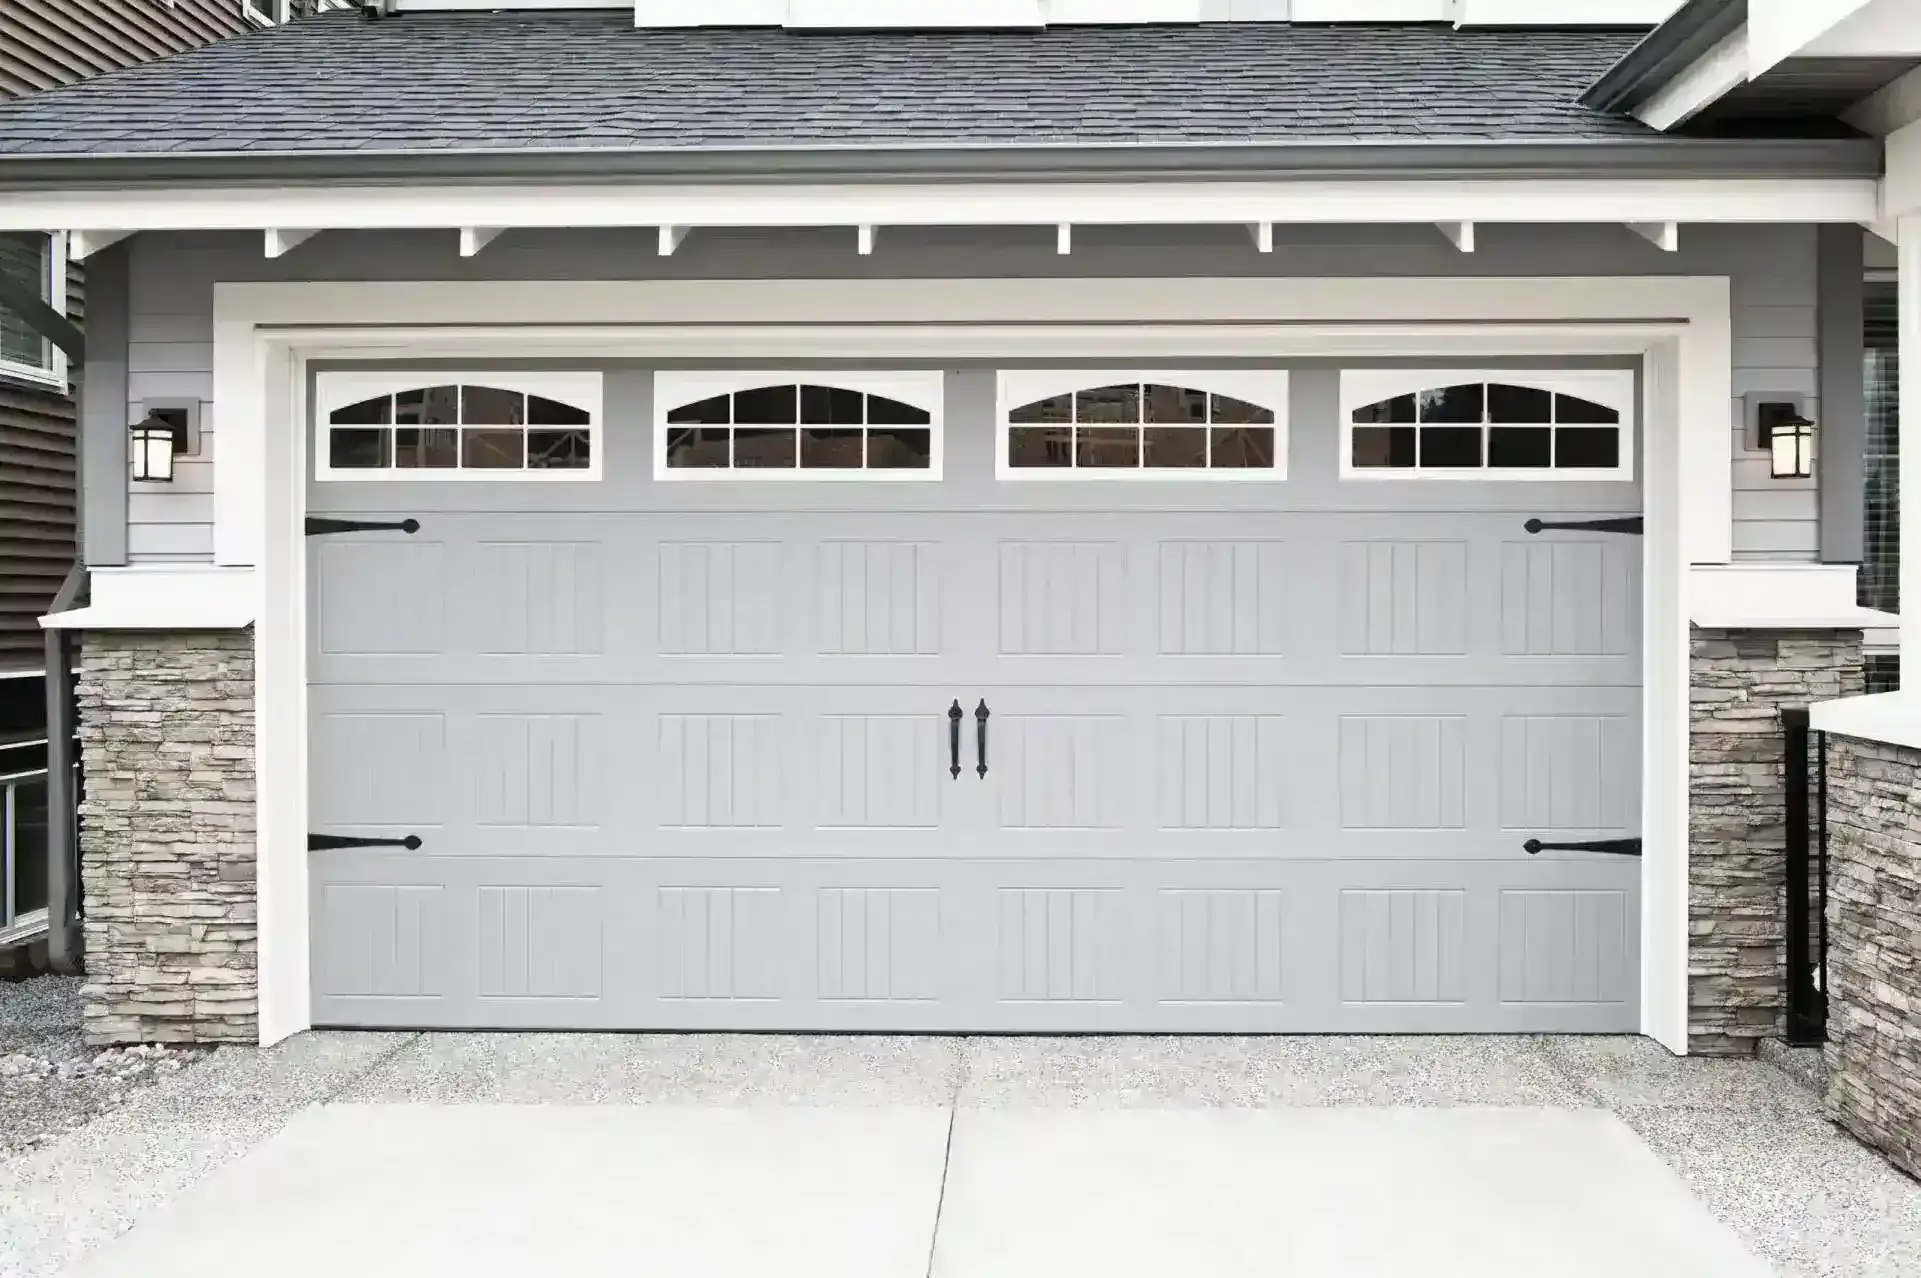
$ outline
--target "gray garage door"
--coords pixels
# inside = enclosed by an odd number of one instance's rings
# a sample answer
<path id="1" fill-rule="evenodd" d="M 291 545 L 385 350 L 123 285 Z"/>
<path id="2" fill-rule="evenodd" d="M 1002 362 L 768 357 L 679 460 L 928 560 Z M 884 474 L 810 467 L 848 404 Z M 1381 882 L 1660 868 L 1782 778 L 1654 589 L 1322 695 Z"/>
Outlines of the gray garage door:
<path id="1" fill-rule="evenodd" d="M 949 375 L 943 478 L 911 483 L 662 482 L 655 478 L 650 377 L 614 368 L 606 376 L 605 476 L 591 483 L 324 480 L 311 486 L 315 515 L 367 522 L 418 520 L 418 530 L 336 528 L 311 538 L 311 829 L 330 845 L 312 852 L 315 1020 L 327 1025 L 985 1031 L 1622 1031 L 1638 1026 L 1638 860 L 1523 845 L 1624 839 L 1639 835 L 1639 538 L 1599 530 L 1525 530 L 1528 517 L 1575 523 L 1636 510 L 1633 483 L 1342 480 L 1334 371 L 1297 370 L 1286 483 L 1014 482 L 996 476 L 993 374 Z"/>

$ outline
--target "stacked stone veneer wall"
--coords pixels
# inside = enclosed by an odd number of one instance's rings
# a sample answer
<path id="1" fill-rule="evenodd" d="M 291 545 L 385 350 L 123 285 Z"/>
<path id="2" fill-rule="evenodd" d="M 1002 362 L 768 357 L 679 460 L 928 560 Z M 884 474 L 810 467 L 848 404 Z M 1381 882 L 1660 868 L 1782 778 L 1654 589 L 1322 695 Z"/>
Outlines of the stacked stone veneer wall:
<path id="1" fill-rule="evenodd" d="M 79 826 L 85 911 L 84 1026 L 95 1044 L 136 1042 L 256 1042 L 257 1034 L 253 641 L 245 632 L 104 632 L 85 635 L 78 684 L 84 794 Z"/>
<path id="2" fill-rule="evenodd" d="M 1828 761 L 1829 879 L 1828 1029 L 1829 1109 L 1837 1121 L 1911 1175 L 1921 1176 L 1921 792 L 1921 750 L 1831 736 Z"/>
<path id="3" fill-rule="evenodd" d="M 1780 710 L 1862 691 L 1863 663 L 1859 631 L 1736 631 L 1695 629 L 1692 644 L 1690 748 L 1689 1050 L 1709 1054 L 1751 1053 L 1759 1040 L 1782 1034 L 1785 1003 L 1785 752 Z"/>

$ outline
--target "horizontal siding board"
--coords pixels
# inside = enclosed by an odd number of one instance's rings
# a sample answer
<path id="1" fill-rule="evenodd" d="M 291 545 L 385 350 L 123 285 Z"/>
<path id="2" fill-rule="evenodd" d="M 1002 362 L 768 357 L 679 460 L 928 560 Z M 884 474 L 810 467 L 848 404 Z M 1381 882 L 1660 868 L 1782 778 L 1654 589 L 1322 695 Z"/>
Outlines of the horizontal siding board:
<path id="1" fill-rule="evenodd" d="M 139 557 L 143 559 L 186 560 L 203 560 L 212 558 L 213 544 L 211 522 L 197 521 L 134 524 L 129 532 L 138 534 Z"/>

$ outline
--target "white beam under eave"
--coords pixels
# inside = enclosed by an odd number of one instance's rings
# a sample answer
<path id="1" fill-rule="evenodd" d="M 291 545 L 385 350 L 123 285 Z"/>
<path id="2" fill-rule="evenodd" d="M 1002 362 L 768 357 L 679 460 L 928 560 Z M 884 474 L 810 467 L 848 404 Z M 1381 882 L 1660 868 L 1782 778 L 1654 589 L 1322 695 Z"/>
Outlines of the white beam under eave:
<path id="1" fill-rule="evenodd" d="M 691 228 L 683 225 L 661 225 L 658 229 L 658 255 L 663 256 L 672 256 L 685 241 Z"/>
<path id="2" fill-rule="evenodd" d="M 1677 252 L 1679 245 L 1678 222 L 1667 222 L 1632 222 L 1628 224 L 1630 230 L 1665 252 Z"/>
<path id="3" fill-rule="evenodd" d="M 1261 221 L 1250 224 L 1248 228 L 1258 253 L 1272 253 L 1274 245 L 1274 224 L 1270 221 Z"/>
<path id="4" fill-rule="evenodd" d="M 1634 116 L 1655 129 L 1667 131 L 1684 123 L 1745 82 L 1749 76 L 1748 29 L 1744 26 L 1724 38 L 1633 110 Z"/>
<path id="5" fill-rule="evenodd" d="M 84 260 L 105 248 L 129 237 L 136 232 L 128 230 L 97 230 L 93 231 L 71 231 L 67 237 L 68 255 L 71 260 L 78 261 Z"/>
<path id="6" fill-rule="evenodd" d="M 865 256 L 870 256 L 874 253 L 877 240 L 877 227 L 872 224 L 860 224 L 857 229 L 857 246 L 859 254 Z"/>
<path id="7" fill-rule="evenodd" d="M 318 233 L 318 229 L 295 229 L 267 228 L 264 232 L 264 253 L 267 258 L 280 258 Z"/>
<path id="8" fill-rule="evenodd" d="M 1444 222 L 1436 224 L 1440 230 L 1458 250 L 1464 253 L 1475 252 L 1476 244 L 1475 222 Z"/>
<path id="9" fill-rule="evenodd" d="M 215 231 L 297 226 L 435 230 L 478 225 L 537 228 L 684 226 L 731 228 L 889 226 L 1246 226 L 1254 223 L 1378 225 L 1440 222 L 1588 224 L 1671 221 L 1693 223 L 1854 223 L 1882 216 L 1877 176 L 1797 178 L 1628 178 L 1334 179 L 1289 181 L 1009 182 L 897 184 L 713 185 L 574 184 L 285 187 L 208 186 L 154 191 L 133 187 L 79 191 L 11 191 L 0 204 L 0 231 L 80 230 Z"/>
<path id="10" fill-rule="evenodd" d="M 460 231 L 460 256 L 467 258 L 475 257 L 489 245 L 501 234 L 504 228 L 490 227 L 463 227 Z"/>
<path id="11" fill-rule="evenodd" d="M 1061 255 L 1070 255 L 1073 250 L 1073 224 L 1064 222 L 1057 225 L 1056 252 Z"/>

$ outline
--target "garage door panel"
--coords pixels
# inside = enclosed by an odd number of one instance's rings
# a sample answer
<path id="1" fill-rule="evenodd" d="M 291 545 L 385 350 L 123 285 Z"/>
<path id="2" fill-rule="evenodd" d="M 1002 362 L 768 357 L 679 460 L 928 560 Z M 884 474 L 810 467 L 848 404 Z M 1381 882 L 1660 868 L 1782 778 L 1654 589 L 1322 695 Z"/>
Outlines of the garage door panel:
<path id="1" fill-rule="evenodd" d="M 1306 423 L 1285 484 L 995 481 L 992 422 L 952 422 L 939 483 L 657 481 L 634 437 L 614 441 L 598 483 L 317 483 L 316 505 L 360 518 L 421 520 L 421 529 L 316 537 L 311 548 L 312 829 L 327 834 L 422 838 L 422 845 L 313 852 L 316 1022 L 323 1024 L 672 1029 L 1033 1032 L 1629 1030 L 1638 1022 L 1638 861 L 1522 844 L 1635 836 L 1640 816 L 1639 540 L 1579 531 L 1526 534 L 1526 519 L 1580 520 L 1633 510 L 1633 488 L 1619 484 L 1352 481 L 1334 475 L 1329 423 Z"/>
<path id="2" fill-rule="evenodd" d="M 1547 874 L 1539 863 L 1461 867 L 1420 862 L 1041 861 L 595 858 L 558 860 L 347 854 L 334 867 L 314 909 L 326 942 L 315 984 L 322 1023 L 408 1016 L 421 1024 L 663 1028 L 1185 1031 L 1210 1029 L 1291 1030 L 1606 1028 L 1632 1010 L 1639 890 L 1632 867 L 1586 864 Z"/>

